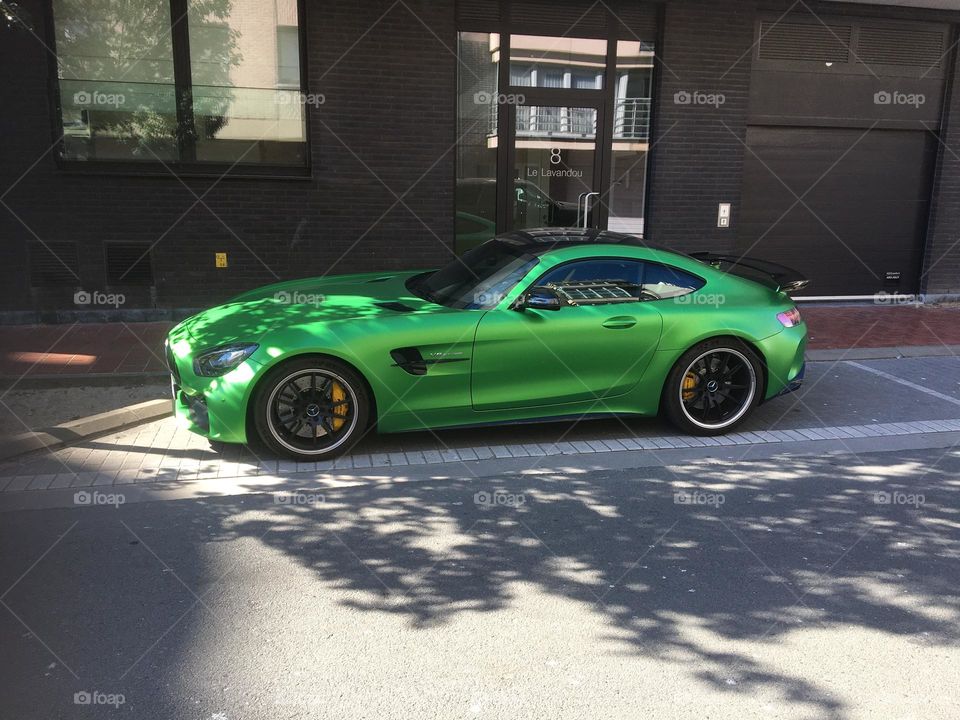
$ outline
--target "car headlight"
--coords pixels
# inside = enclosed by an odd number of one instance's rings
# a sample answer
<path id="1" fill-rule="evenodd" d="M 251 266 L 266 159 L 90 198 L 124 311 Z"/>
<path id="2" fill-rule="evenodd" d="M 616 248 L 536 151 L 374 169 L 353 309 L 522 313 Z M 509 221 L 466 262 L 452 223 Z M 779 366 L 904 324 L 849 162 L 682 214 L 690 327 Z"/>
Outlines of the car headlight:
<path id="1" fill-rule="evenodd" d="M 197 356 L 194 361 L 194 370 L 197 375 L 211 377 L 221 376 L 238 366 L 255 352 L 259 346 L 255 344 L 248 343 L 244 344 L 233 344 L 219 347 L 203 353 Z"/>

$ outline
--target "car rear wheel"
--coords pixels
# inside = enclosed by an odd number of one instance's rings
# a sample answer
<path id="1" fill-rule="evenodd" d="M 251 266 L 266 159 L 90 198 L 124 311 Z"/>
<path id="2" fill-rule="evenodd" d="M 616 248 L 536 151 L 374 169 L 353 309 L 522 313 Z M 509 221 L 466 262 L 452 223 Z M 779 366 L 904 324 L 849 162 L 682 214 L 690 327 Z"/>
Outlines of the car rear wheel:
<path id="1" fill-rule="evenodd" d="M 368 424 L 370 402 L 366 386 L 356 372 L 344 364 L 328 358 L 305 358 L 284 363 L 268 373 L 254 394 L 254 421 L 258 435 L 269 448 L 279 454 L 299 460 L 314 460 L 334 457 L 348 450 L 359 438 Z"/>
<path id="2" fill-rule="evenodd" d="M 726 433 L 745 420 L 759 402 L 762 384 L 762 366 L 755 353 L 744 344 L 734 339 L 719 339 L 700 343 L 685 353 L 671 371 L 664 389 L 664 407 L 669 420 L 679 428 L 692 434 L 703 435 L 716 435 Z"/>

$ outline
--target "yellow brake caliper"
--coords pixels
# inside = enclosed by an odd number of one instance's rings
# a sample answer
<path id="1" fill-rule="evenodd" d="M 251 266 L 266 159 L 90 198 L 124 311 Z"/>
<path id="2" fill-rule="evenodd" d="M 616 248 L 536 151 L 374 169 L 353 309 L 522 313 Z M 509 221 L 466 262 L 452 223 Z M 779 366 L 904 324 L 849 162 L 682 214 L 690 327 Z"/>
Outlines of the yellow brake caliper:
<path id="1" fill-rule="evenodd" d="M 348 404 L 346 401 L 346 393 L 344 388 L 337 381 L 332 381 L 331 396 L 331 400 L 334 407 L 333 413 L 336 417 L 332 420 L 331 425 L 334 431 L 338 431 L 345 422 L 345 418 L 348 411 Z"/>
<path id="2" fill-rule="evenodd" d="M 692 372 L 688 372 L 684 377 L 682 385 L 682 399 L 685 403 L 691 400 L 696 396 L 695 389 L 699 382 L 698 376 Z"/>

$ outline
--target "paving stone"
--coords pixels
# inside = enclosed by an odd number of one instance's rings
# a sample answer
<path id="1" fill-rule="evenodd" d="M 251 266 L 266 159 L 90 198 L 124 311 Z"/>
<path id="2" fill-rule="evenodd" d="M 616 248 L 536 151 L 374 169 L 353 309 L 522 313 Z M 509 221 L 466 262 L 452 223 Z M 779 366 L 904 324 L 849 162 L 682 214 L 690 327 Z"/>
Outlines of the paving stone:
<path id="1" fill-rule="evenodd" d="M 456 451 L 449 448 L 440 448 L 439 452 L 441 456 L 442 462 L 459 462 L 460 460 L 459 456 Z"/>
<path id="2" fill-rule="evenodd" d="M 88 487 L 93 485 L 97 476 L 97 472 L 88 472 L 84 471 L 76 474 L 71 483 L 70 487 Z"/>
<path id="3" fill-rule="evenodd" d="M 377 467 L 386 467 L 390 465 L 389 457 L 387 453 L 372 453 L 369 455 L 370 459 L 370 466 Z"/>
<path id="4" fill-rule="evenodd" d="M 25 490 L 34 479 L 33 475 L 14 476 L 7 485 L 3 492 L 13 492 Z"/>
<path id="5" fill-rule="evenodd" d="M 26 488 L 29 490 L 47 489 L 55 478 L 56 474 L 46 474 L 42 475 L 36 475 Z"/>
<path id="6" fill-rule="evenodd" d="M 59 473 L 54 478 L 49 487 L 49 489 L 58 489 L 70 487 L 75 477 L 75 473 Z"/>
<path id="7" fill-rule="evenodd" d="M 426 450 L 422 452 L 427 464 L 432 464 L 443 462 L 441 454 L 437 451 L 433 450 Z"/>
<path id="8" fill-rule="evenodd" d="M 372 459 L 371 455 L 365 453 L 363 454 L 354 455 L 354 468 L 366 468 L 372 466 Z"/>
<path id="9" fill-rule="evenodd" d="M 413 465 L 424 464 L 428 463 L 424 456 L 424 453 L 419 451 L 405 451 L 404 454 L 407 460 L 407 463 Z"/>

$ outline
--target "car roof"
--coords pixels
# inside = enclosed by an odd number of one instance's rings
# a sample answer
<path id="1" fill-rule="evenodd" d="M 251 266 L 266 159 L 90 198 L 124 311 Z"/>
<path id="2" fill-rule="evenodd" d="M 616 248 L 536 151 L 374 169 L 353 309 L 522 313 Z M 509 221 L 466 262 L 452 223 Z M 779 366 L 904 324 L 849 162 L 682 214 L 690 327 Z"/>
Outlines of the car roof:
<path id="1" fill-rule="evenodd" d="M 537 228 L 513 231 L 496 236 L 498 240 L 521 247 L 530 254 L 539 255 L 553 250 L 580 245 L 613 244 L 647 248 L 664 252 L 674 252 L 667 248 L 650 243 L 643 239 L 634 235 L 593 228 Z"/>

